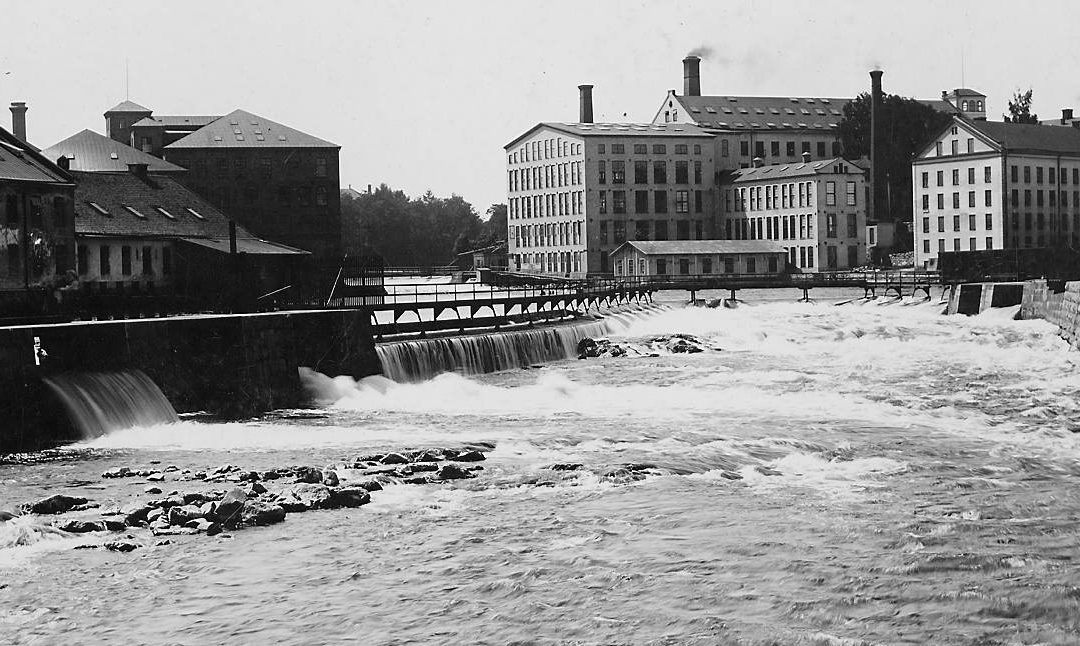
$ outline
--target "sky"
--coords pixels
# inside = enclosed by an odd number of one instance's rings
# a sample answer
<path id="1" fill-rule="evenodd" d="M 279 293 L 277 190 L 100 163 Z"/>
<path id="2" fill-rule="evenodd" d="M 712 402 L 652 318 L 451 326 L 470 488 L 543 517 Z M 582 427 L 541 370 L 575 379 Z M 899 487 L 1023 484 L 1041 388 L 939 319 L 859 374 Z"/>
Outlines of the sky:
<path id="1" fill-rule="evenodd" d="M 238 107 L 341 145 L 340 184 L 361 190 L 384 183 L 410 194 L 462 195 L 482 215 L 490 204 L 505 202 L 505 145 L 540 121 L 577 121 L 579 83 L 594 84 L 595 121 L 650 122 L 669 88 L 682 92 L 682 58 L 695 47 L 708 50 L 701 64 L 701 94 L 849 97 L 869 89 L 869 70 L 880 65 L 886 92 L 919 98 L 939 98 L 942 91 L 966 85 L 988 95 L 988 117 L 999 121 L 1015 89 L 1034 88 L 1034 111 L 1043 119 L 1060 117 L 1062 107 L 1080 107 L 1075 25 L 1080 24 L 1080 2 L 1041 1 L 1026 10 L 1000 0 L 872 2 L 846 0 L 723 2 L 448 1 L 283 2 L 278 0 L 159 3 L 116 1 L 61 3 L 0 0 L 5 27 L 0 53 L 0 102 L 27 101 L 28 139 L 43 149 L 87 127 L 105 134 L 103 112 L 127 97 L 159 114 L 227 114 Z"/>

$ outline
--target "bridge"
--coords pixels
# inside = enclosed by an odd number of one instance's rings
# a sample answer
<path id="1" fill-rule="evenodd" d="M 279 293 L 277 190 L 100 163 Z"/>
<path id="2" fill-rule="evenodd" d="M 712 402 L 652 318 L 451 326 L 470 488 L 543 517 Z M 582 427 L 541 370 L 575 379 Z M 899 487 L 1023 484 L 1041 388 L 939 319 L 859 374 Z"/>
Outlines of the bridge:
<path id="1" fill-rule="evenodd" d="M 691 292 L 691 300 L 696 300 L 696 293 L 705 290 L 727 290 L 731 300 L 735 300 L 737 290 L 748 289 L 794 288 L 802 291 L 802 300 L 810 300 L 809 292 L 815 288 L 860 288 L 864 290 L 864 297 L 893 294 L 899 297 L 923 292 L 929 299 L 932 286 L 942 284 L 940 274 L 926 271 L 881 270 L 877 271 L 841 271 L 806 273 L 760 274 L 725 274 L 634 276 L 622 277 L 615 282 L 631 285 L 644 286 L 652 291 L 667 290 L 683 290 Z"/>

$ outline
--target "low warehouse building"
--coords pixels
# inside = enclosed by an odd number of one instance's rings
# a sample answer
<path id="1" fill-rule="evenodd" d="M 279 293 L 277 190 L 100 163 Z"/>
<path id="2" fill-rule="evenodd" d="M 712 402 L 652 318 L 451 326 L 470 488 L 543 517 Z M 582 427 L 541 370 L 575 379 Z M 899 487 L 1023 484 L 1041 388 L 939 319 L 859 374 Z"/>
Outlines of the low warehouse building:
<path id="1" fill-rule="evenodd" d="M 787 253 L 781 243 L 761 240 L 685 240 L 681 241 L 627 241 L 610 253 L 615 277 L 638 276 L 673 276 L 738 274 L 777 275 L 787 272 Z"/>

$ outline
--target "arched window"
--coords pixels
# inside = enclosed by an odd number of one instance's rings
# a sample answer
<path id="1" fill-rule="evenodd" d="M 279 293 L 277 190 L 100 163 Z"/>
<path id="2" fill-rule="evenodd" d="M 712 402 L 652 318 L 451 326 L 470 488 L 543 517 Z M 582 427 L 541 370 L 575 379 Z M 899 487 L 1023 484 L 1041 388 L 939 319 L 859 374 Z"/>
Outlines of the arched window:
<path id="1" fill-rule="evenodd" d="M 962 111 L 968 111 L 968 102 L 969 101 L 966 100 L 962 101 Z"/>
<path id="2" fill-rule="evenodd" d="M 976 102 L 976 110 L 979 111 L 983 111 L 983 100 L 982 102 L 981 100 Z"/>

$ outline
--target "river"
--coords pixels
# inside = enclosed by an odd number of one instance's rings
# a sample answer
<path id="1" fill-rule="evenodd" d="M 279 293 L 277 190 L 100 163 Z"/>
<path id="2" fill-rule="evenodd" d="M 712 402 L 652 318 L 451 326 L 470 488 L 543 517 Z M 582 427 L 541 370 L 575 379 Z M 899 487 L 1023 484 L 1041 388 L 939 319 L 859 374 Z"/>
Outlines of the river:
<path id="1" fill-rule="evenodd" d="M 612 644 L 691 645 L 1080 644 L 1080 385 L 1075 357 L 1044 321 L 1011 321 L 1009 310 L 972 317 L 942 317 L 940 304 L 832 304 L 840 295 L 808 304 L 752 292 L 738 309 L 681 308 L 673 292 L 669 308 L 622 323 L 612 338 L 642 344 L 676 333 L 696 334 L 712 348 L 702 353 L 594 358 L 468 377 L 448 373 L 419 383 L 337 380 L 320 388 L 325 404 L 307 413 L 284 412 L 241 424 L 196 421 L 118 431 L 25 464 L 0 465 L 0 509 L 62 491 L 78 493 L 103 504 L 125 504 L 144 496 L 142 479 L 102 480 L 101 473 L 116 466 L 172 465 L 202 471 L 226 463 L 259 470 L 287 464 L 337 465 L 372 451 L 494 442 L 477 478 L 441 484 L 387 486 L 359 509 L 306 512 L 278 524 L 215 536 L 176 536 L 162 546 L 143 529 L 131 533 L 143 546 L 131 553 L 72 548 L 106 538 L 53 535 L 25 516 L 0 525 L 0 641 L 16 644 L 99 643 L 198 644 Z M 638 481 L 625 464 L 652 465 Z M 578 470 L 550 470 L 565 463 L 581 464 Z"/>

